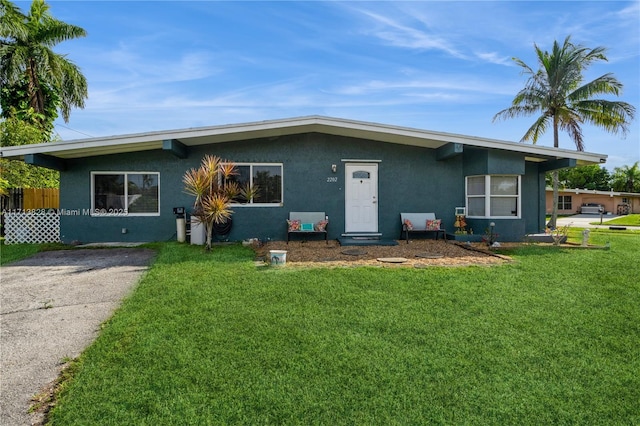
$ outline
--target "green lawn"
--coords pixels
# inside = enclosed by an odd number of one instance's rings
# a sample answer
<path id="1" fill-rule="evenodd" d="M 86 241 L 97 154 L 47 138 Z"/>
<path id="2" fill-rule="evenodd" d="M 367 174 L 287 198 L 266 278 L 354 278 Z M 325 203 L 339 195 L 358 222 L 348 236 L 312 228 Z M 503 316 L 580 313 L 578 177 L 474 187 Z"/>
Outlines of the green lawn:
<path id="1" fill-rule="evenodd" d="M 589 250 L 526 246 L 511 253 L 517 261 L 500 267 L 406 269 L 356 268 L 329 269 L 255 268 L 250 250 L 235 245 L 216 249 L 209 255 L 189 245 L 161 244 L 155 264 L 78 362 L 76 375 L 66 388 L 52 415 L 53 425 L 118 424 L 136 425 L 301 424 L 640 424 L 640 288 L 638 259 L 640 234 L 591 233 L 594 245 L 611 241 L 611 250 Z"/>
<path id="2" fill-rule="evenodd" d="M 54 243 L 38 244 L 17 244 L 5 245 L 3 239 L 0 243 L 0 265 L 4 265 L 8 263 L 13 262 L 32 255 L 41 251 L 62 249 L 68 247 L 61 244 Z"/>
<path id="3" fill-rule="evenodd" d="M 628 214 L 630 215 L 621 216 L 614 219 L 610 220 L 604 222 L 605 225 L 630 226 L 640 226 L 640 214 Z M 594 223 L 599 224 L 599 221 Z"/>

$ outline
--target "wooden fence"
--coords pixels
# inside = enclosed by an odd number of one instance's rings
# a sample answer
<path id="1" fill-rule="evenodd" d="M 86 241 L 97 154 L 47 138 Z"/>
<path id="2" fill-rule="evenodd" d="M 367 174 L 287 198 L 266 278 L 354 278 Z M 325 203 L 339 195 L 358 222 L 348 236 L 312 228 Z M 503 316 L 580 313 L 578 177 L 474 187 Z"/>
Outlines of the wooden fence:
<path id="1" fill-rule="evenodd" d="M 0 197 L 0 210 L 5 211 L 10 211 L 23 210 L 28 211 L 38 209 L 50 209 L 48 208 L 58 209 L 60 204 L 58 188 L 12 188 L 8 190 L 8 195 Z"/>
<path id="2" fill-rule="evenodd" d="M 6 230 L 5 225 L 6 213 L 15 212 L 36 212 L 41 209 L 59 209 L 60 202 L 59 197 L 59 189 L 55 188 L 11 188 L 7 190 L 7 195 L 0 196 L 0 236 L 4 236 Z"/>

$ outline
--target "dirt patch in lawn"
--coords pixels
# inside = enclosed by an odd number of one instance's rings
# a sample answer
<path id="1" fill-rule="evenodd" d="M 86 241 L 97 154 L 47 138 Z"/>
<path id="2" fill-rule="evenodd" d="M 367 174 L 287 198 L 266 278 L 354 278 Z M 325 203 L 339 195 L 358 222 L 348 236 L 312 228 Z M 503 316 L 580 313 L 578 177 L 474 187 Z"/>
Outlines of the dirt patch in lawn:
<path id="1" fill-rule="evenodd" d="M 503 264 L 511 260 L 508 256 L 499 255 L 486 249 L 484 245 L 478 244 L 469 245 L 448 241 L 424 240 L 400 241 L 394 246 L 341 246 L 338 241 L 293 241 L 288 243 L 277 241 L 268 243 L 260 247 L 255 247 L 257 259 L 269 263 L 269 250 L 287 250 L 286 263 L 290 266 L 304 266 L 344 267 L 363 266 L 396 267 L 463 266 L 477 265 L 488 266 Z M 380 259 L 388 259 L 388 262 Z"/>

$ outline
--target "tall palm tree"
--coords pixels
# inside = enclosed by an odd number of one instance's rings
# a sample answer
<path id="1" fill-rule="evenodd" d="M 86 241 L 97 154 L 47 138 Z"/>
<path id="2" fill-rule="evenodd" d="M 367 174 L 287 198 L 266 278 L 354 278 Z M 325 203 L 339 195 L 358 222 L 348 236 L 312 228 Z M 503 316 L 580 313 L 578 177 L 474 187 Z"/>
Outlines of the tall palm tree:
<path id="1" fill-rule="evenodd" d="M 624 135 L 628 132 L 629 122 L 634 118 L 635 108 L 626 102 L 599 99 L 593 99 L 593 95 L 610 94 L 618 96 L 623 86 L 610 72 L 583 84 L 583 73 L 594 61 L 607 61 L 604 47 L 597 47 L 593 49 L 573 44 L 568 36 L 562 45 L 555 41 L 551 52 L 544 51 L 534 44 L 539 67 L 536 72 L 519 58 L 512 58 L 522 69 L 522 73 L 529 76 L 526 85 L 514 98 L 511 106 L 497 113 L 492 120 L 527 116 L 538 114 L 538 118 L 522 137 L 521 142 L 530 140 L 535 144 L 543 133 L 551 126 L 553 130 L 554 147 L 559 148 L 559 130 L 566 131 L 579 152 L 584 150 L 584 143 L 581 125 L 586 122 L 595 125 L 615 134 L 620 133 Z M 558 170 L 553 171 L 553 207 L 551 220 L 549 226 L 555 229 L 558 209 Z"/>
<path id="2" fill-rule="evenodd" d="M 51 123 L 55 118 L 46 115 L 58 115 L 56 111 L 48 111 L 47 107 L 53 103 L 60 111 L 64 120 L 68 123 L 71 107 L 83 108 L 87 93 L 87 83 L 79 68 L 64 55 L 56 53 L 51 49 L 60 42 L 86 36 L 85 30 L 77 26 L 65 23 L 51 16 L 48 5 L 42 0 L 33 0 L 28 14 L 23 14 L 10 0 L 0 0 L 0 85 L 4 88 L 14 88 L 13 93 L 3 91 L 3 96 L 15 96 L 15 91 L 22 91 L 29 106 L 36 114 L 44 115 Z"/>

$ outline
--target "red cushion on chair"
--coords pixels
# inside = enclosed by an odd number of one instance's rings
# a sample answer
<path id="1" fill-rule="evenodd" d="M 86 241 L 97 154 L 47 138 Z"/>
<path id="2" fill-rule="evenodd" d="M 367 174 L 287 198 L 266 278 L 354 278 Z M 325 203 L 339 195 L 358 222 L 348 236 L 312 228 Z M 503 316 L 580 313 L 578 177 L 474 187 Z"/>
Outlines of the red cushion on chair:
<path id="1" fill-rule="evenodd" d="M 426 230 L 432 231 L 435 230 L 440 230 L 441 221 L 440 219 L 436 219 L 434 220 L 428 219 L 426 222 Z"/>
<path id="2" fill-rule="evenodd" d="M 299 231 L 300 229 L 301 221 L 299 220 L 287 220 L 288 226 L 288 232 Z"/>

